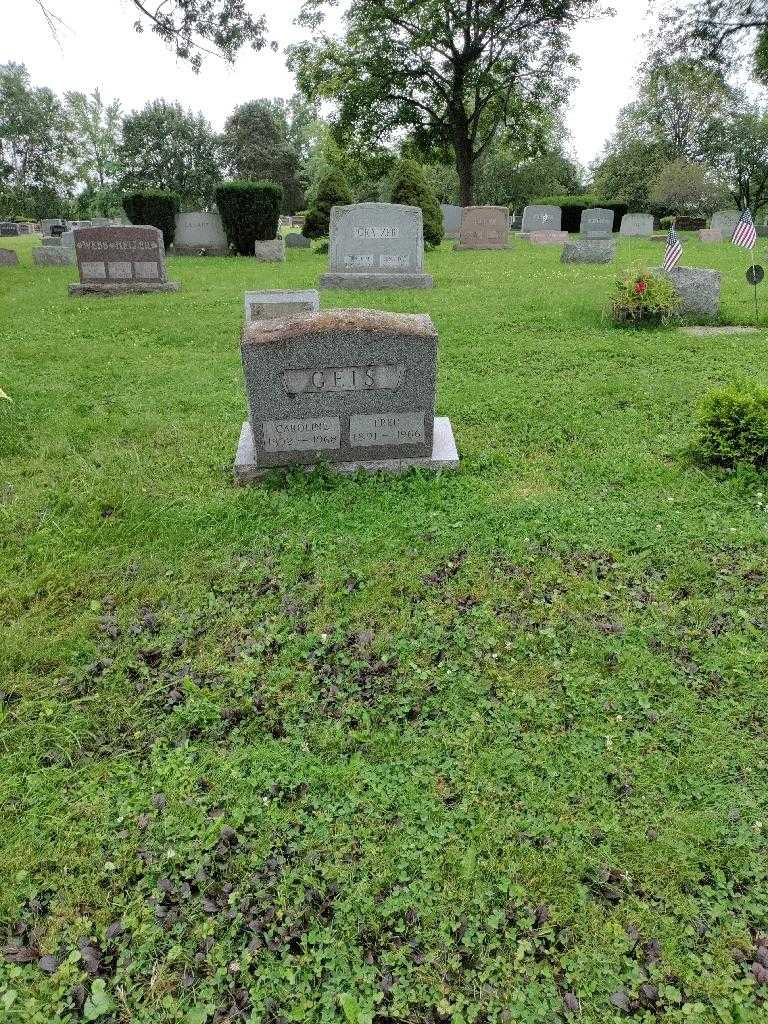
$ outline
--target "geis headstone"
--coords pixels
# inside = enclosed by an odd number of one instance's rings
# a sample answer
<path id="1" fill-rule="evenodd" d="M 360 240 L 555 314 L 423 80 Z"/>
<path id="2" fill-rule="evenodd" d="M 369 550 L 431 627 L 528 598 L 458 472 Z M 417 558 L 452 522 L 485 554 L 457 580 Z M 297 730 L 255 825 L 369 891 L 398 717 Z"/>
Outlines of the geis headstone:
<path id="1" fill-rule="evenodd" d="M 524 208 L 520 233 L 524 236 L 536 232 L 561 232 L 562 210 L 557 206 L 543 206 L 531 205 Z"/>
<path id="2" fill-rule="evenodd" d="M 310 467 L 325 461 L 339 472 L 386 470 L 399 473 L 413 466 L 435 469 L 457 467 L 458 455 L 448 417 L 434 417 L 438 338 L 434 325 L 428 315 L 381 312 L 362 309 L 337 309 L 292 319 L 264 320 L 245 325 L 241 343 L 249 416 L 243 425 L 234 470 L 236 482 L 247 484 L 271 468 L 298 466 Z"/>
<path id="3" fill-rule="evenodd" d="M 504 249 L 508 247 L 509 223 L 509 210 L 504 206 L 474 206 L 463 208 L 458 240 L 453 248 L 457 251 L 467 250 Z"/>
<path id="4" fill-rule="evenodd" d="M 614 214 L 612 210 L 601 208 L 585 209 L 582 213 L 580 223 L 580 233 L 587 238 L 596 239 L 605 239 L 610 238 L 613 231 Z"/>
<path id="5" fill-rule="evenodd" d="M 179 289 L 178 283 L 168 281 L 166 275 L 165 255 L 162 231 L 154 227 L 133 225 L 117 227 L 93 227 L 74 231 L 74 243 L 80 282 L 69 287 L 70 295 L 109 295 L 156 292 L 173 292 Z"/>
<path id="6" fill-rule="evenodd" d="M 267 319 L 289 318 L 300 316 L 319 311 L 319 294 L 317 290 L 310 289 L 302 291 L 274 290 L 247 292 L 245 296 L 245 323 Z"/>
<path id="7" fill-rule="evenodd" d="M 320 285 L 325 288 L 365 289 L 414 288 L 432 288 L 433 278 L 424 272 L 423 214 L 420 207 L 381 203 L 362 203 L 353 205 L 332 207 L 330 219 L 329 271 L 321 276 Z"/>

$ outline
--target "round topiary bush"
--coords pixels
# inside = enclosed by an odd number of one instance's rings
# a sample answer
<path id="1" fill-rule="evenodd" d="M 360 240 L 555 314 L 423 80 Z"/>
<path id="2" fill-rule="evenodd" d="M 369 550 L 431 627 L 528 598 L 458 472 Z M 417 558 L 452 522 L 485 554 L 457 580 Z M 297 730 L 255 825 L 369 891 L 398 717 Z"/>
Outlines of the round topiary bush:
<path id="1" fill-rule="evenodd" d="M 122 206 L 131 224 L 154 226 L 162 231 L 166 251 L 172 245 L 175 235 L 175 219 L 180 207 L 180 197 L 174 192 L 163 190 L 142 190 L 133 192 L 123 197 Z"/>
<path id="2" fill-rule="evenodd" d="M 761 470 L 768 466 L 768 390 L 752 384 L 738 389 L 718 389 L 709 393 L 702 401 L 698 424 L 698 435 L 693 446 L 693 453 L 701 463 L 733 469 L 740 464 L 747 464 Z"/>
<path id="3" fill-rule="evenodd" d="M 612 316 L 615 323 L 624 326 L 667 326 L 677 320 L 681 302 L 680 298 L 672 283 L 665 277 L 657 276 L 646 270 L 629 272 L 617 282 L 617 292 L 612 303 Z"/>
<path id="4" fill-rule="evenodd" d="M 341 171 L 337 169 L 332 169 L 320 180 L 315 198 L 307 212 L 302 232 L 305 237 L 312 239 L 327 237 L 329 233 L 330 210 L 334 206 L 341 206 L 353 204 L 353 196 L 347 180 Z"/>
<path id="5" fill-rule="evenodd" d="M 430 246 L 439 246 L 442 241 L 444 233 L 442 213 L 435 194 L 429 184 L 420 165 L 416 161 L 409 159 L 401 159 L 393 170 L 391 203 L 421 207 L 423 215 L 424 242 Z"/>
<path id="6" fill-rule="evenodd" d="M 283 190 L 280 185 L 272 182 L 235 180 L 223 183 L 216 188 L 215 199 L 228 241 L 239 255 L 253 255 L 255 241 L 271 241 L 277 237 Z"/>

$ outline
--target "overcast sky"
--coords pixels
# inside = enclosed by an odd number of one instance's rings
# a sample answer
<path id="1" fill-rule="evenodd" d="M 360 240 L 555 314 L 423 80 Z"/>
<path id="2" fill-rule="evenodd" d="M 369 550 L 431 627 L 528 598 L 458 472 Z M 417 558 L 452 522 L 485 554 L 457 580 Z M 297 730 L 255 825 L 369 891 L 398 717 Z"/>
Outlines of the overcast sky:
<path id="1" fill-rule="evenodd" d="M 197 77 L 149 32 L 137 36 L 132 29 L 137 10 L 126 0 L 46 0 L 65 22 L 58 43 L 52 37 L 36 4 L 28 0 L 4 0 L 13 11 L 6 12 L 0 37 L 0 64 L 10 60 L 26 64 L 35 85 L 45 85 L 60 93 L 69 90 L 89 91 L 98 86 L 106 99 L 120 98 L 125 112 L 141 107 L 148 100 L 162 97 L 203 112 L 218 130 L 235 105 L 257 97 L 290 96 L 295 89 L 282 54 L 243 52 L 234 68 L 210 57 Z M 579 26 L 573 44 L 581 59 L 580 84 L 573 94 L 568 122 L 573 153 L 585 165 L 598 155 L 612 130 L 618 109 L 632 98 L 634 72 L 642 56 L 641 35 L 647 27 L 646 0 L 613 0 L 616 17 Z M 252 11 L 267 13 L 271 36 L 283 46 L 297 37 L 293 22 L 301 0 L 249 0 Z"/>

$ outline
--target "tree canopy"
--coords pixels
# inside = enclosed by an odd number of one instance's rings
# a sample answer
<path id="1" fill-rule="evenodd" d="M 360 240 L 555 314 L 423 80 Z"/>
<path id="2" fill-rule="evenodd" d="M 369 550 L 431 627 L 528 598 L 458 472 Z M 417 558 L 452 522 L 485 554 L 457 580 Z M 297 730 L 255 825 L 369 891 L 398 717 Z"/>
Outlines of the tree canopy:
<path id="1" fill-rule="evenodd" d="M 453 151 L 463 204 L 473 202 L 475 164 L 504 129 L 527 131 L 533 109 L 555 113 L 566 98 L 576 62 L 569 45 L 572 27 L 598 11 L 598 0 L 522 0 L 512 5 L 503 0 L 477 0 L 469 5 L 461 0 L 352 0 L 345 13 L 343 37 L 336 37 L 325 30 L 325 13 L 334 0 L 304 0 L 299 22 L 313 31 L 313 39 L 290 48 L 289 62 L 305 95 L 336 100 L 340 125 L 363 145 L 396 137 L 398 133 L 408 129 L 424 144 L 436 143 Z"/>

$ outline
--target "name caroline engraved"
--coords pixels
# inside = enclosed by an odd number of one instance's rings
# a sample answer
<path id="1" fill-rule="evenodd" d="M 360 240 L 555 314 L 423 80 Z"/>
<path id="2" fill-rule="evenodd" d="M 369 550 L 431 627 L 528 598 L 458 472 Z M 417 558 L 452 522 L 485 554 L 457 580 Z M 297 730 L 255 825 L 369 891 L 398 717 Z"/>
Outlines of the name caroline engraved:
<path id="1" fill-rule="evenodd" d="M 348 367 L 329 367 L 314 369 L 291 369 L 284 372 L 283 379 L 285 390 L 290 395 L 306 393 L 377 390 L 394 390 L 401 386 L 405 377 L 405 364 L 401 363 L 394 365 L 356 366 Z"/>
<path id="2" fill-rule="evenodd" d="M 269 421 L 263 422 L 264 451 L 269 452 L 281 452 L 327 450 L 340 449 L 340 418 L 331 416 L 318 418 Z"/>

